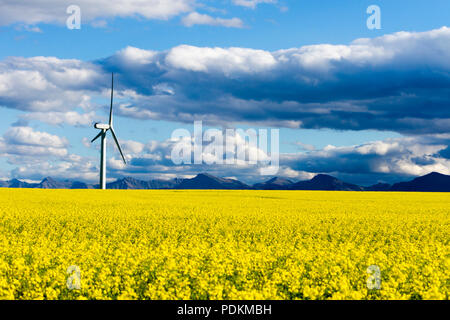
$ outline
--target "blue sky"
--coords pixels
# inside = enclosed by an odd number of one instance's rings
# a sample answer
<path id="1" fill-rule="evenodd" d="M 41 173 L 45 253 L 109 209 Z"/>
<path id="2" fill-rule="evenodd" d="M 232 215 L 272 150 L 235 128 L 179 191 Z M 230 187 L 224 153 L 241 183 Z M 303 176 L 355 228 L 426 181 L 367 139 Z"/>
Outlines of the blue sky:
<path id="1" fill-rule="evenodd" d="M 1 112 L 0 177 L 39 180 L 45 176 L 96 181 L 98 150 L 85 141 L 97 134 L 91 124 L 106 118 L 109 81 L 107 74 L 114 70 L 117 74 L 117 105 L 116 129 L 131 164 L 124 168 L 117 163 L 119 156 L 113 145 L 109 147 L 108 178 L 130 175 L 144 179 L 189 176 L 204 170 L 222 176 L 233 176 L 248 182 L 265 180 L 254 169 L 211 166 L 177 168 L 163 160 L 169 149 L 167 141 L 176 128 L 192 128 L 193 119 L 203 119 L 210 127 L 280 128 L 281 169 L 279 174 L 295 180 L 306 179 L 317 173 L 329 173 L 352 182 L 367 184 L 383 181 L 391 182 L 433 171 L 449 173 L 448 149 L 448 92 L 449 74 L 448 53 L 450 2 L 442 0 L 425 1 L 339 1 L 227 0 L 221 1 L 167 0 L 158 8 L 148 2 L 118 0 L 92 3 L 84 0 L 77 2 L 81 9 L 81 30 L 68 30 L 65 9 L 73 1 L 22 1 L 0 0 L 0 108 Z M 368 30 L 366 8 L 377 4 L 381 10 L 381 30 Z M 176 94 L 160 93 L 166 86 Z M 25 141 L 30 135 L 38 140 L 31 144 Z"/>
<path id="2" fill-rule="evenodd" d="M 181 44 L 188 44 L 196 46 L 242 47 L 268 50 L 272 51 L 284 48 L 299 47 L 305 45 L 326 43 L 337 44 L 346 44 L 357 38 L 378 36 L 399 31 L 425 31 L 448 25 L 450 4 L 447 0 L 420 1 L 416 0 L 384 0 L 372 1 L 348 0 L 336 1 L 330 0 L 308 1 L 279 1 L 275 4 L 260 4 L 254 9 L 235 5 L 231 5 L 231 1 L 203 1 L 204 4 L 218 10 L 225 10 L 226 14 L 218 11 L 217 15 L 225 18 L 238 17 L 244 22 L 246 28 L 227 28 L 204 26 L 185 27 L 180 21 L 183 15 L 177 16 L 166 21 L 114 17 L 107 19 L 107 26 L 102 28 L 94 27 L 87 23 L 82 25 L 81 30 L 71 31 L 60 25 L 48 24 L 37 24 L 43 33 L 29 32 L 24 28 L 20 31 L 20 21 L 13 26 L 5 26 L 1 28 L 0 58 L 18 55 L 28 57 L 39 55 L 92 60 L 109 56 L 113 53 L 127 46 L 133 46 L 145 49 L 166 50 Z M 366 27 L 367 7 L 376 3 L 382 10 L 382 30 L 370 30 Z M 216 15 L 209 10 L 200 8 L 199 12 Z M 69 16 L 63 12 L 62 16 Z"/>

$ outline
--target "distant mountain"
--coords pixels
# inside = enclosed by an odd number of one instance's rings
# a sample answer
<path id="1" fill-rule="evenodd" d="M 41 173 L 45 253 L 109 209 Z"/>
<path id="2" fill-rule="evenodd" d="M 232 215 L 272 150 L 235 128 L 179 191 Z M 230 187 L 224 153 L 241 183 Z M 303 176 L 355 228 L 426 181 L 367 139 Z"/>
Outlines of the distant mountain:
<path id="1" fill-rule="evenodd" d="M 236 189 L 283 190 L 330 190 L 353 191 L 412 191 L 435 192 L 450 192 L 450 176 L 434 172 L 424 176 L 416 178 L 410 181 L 397 183 L 391 186 L 388 184 L 379 183 L 368 187 L 363 187 L 345 182 L 331 176 L 323 174 L 316 175 L 313 179 L 294 183 L 288 179 L 276 177 L 264 182 L 256 184 L 252 187 L 244 183 L 234 179 L 216 177 L 210 174 L 202 173 L 191 179 L 155 180 L 146 181 L 137 179 L 130 177 L 126 177 L 107 184 L 107 189 Z M 0 187 L 17 188 L 69 189 L 87 189 L 98 188 L 98 184 L 93 185 L 82 182 L 66 180 L 60 181 L 48 177 L 43 179 L 40 183 L 29 183 L 15 179 L 4 181 L 0 181 Z"/>
<path id="2" fill-rule="evenodd" d="M 17 179 L 13 179 L 8 181 L 7 181 L 9 189 L 10 188 L 33 188 L 37 185 L 36 184 L 32 184 L 22 181 L 21 181 Z"/>
<path id="3" fill-rule="evenodd" d="M 378 183 L 376 184 L 368 187 L 364 187 L 364 191 L 389 191 L 391 187 L 391 185 L 386 183 Z"/>
<path id="4" fill-rule="evenodd" d="M 34 188 L 51 189 L 66 189 L 68 188 L 68 184 L 66 183 L 57 181 L 50 177 L 45 177 L 40 183 L 33 187 L 36 187 Z"/>
<path id="5" fill-rule="evenodd" d="M 253 188 L 263 190 L 281 190 L 286 189 L 291 185 L 294 183 L 290 180 L 278 177 L 275 177 L 263 183 L 258 183 L 254 185 L 253 184 Z"/>
<path id="6" fill-rule="evenodd" d="M 85 182 L 73 181 L 75 182 L 71 183 L 70 189 L 93 189 L 93 186 L 89 184 L 83 183 Z"/>
<path id="7" fill-rule="evenodd" d="M 173 188 L 180 183 L 183 179 L 163 180 L 154 180 L 146 181 L 140 180 L 130 177 L 124 177 L 126 178 L 116 180 L 116 181 L 111 183 L 107 183 L 107 189 L 168 189 Z"/>
<path id="8" fill-rule="evenodd" d="M 148 181 L 149 187 L 149 189 L 172 189 L 177 187 L 180 183 L 184 181 L 184 179 L 178 178 L 174 178 L 176 179 L 168 180 L 152 180 Z"/>
<path id="9" fill-rule="evenodd" d="M 177 189 L 249 189 L 251 187 L 237 180 L 217 177 L 204 173 L 202 173 L 191 179 L 186 179 L 176 186 Z"/>
<path id="10" fill-rule="evenodd" d="M 127 178 L 119 179 L 111 183 L 107 183 L 106 185 L 107 189 L 147 189 L 148 187 L 148 182 L 146 181 L 139 180 L 129 177 L 125 177 Z"/>
<path id="11" fill-rule="evenodd" d="M 412 191 L 435 192 L 450 192 L 450 176 L 442 174 L 435 172 L 431 173 L 414 179 L 408 182 L 402 182 L 394 184 L 390 189 L 390 191 Z"/>
<path id="12" fill-rule="evenodd" d="M 313 179 L 305 181 L 301 181 L 291 185 L 288 189 L 295 190 L 325 190 L 346 191 L 361 191 L 364 189 L 360 186 L 344 182 L 334 177 L 328 175 L 322 174 L 317 174 Z"/>

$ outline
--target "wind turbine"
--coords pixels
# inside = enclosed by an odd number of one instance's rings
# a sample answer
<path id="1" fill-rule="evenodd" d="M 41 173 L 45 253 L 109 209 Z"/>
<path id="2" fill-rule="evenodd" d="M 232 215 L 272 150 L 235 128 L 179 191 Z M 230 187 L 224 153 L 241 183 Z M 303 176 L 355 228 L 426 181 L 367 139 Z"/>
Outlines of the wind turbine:
<path id="1" fill-rule="evenodd" d="M 126 161 L 113 128 L 113 115 L 112 111 L 113 105 L 113 91 L 114 79 L 114 75 L 112 72 L 111 91 L 111 100 L 109 118 L 109 124 L 95 123 L 94 128 L 101 130 L 97 136 L 91 140 L 91 143 L 100 137 L 101 137 L 101 146 L 100 169 L 100 189 L 106 189 L 106 135 L 107 131 L 110 131 L 115 142 L 122 157 L 124 163 L 126 164 Z"/>

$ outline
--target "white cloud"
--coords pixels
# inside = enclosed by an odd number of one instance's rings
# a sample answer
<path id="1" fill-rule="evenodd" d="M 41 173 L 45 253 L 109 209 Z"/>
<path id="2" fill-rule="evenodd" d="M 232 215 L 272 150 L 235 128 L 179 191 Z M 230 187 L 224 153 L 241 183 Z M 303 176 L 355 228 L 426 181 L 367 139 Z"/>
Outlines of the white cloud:
<path id="1" fill-rule="evenodd" d="M 124 116 L 145 119 L 160 119 L 189 122 L 195 119 L 219 123 L 242 122 L 265 123 L 270 125 L 297 128 L 377 129 L 404 132 L 422 130 L 447 131 L 450 119 L 443 106 L 449 95 L 445 93 L 447 72 L 450 68 L 450 28 L 444 28 L 418 33 L 403 32 L 372 39 L 359 39 L 348 45 L 314 45 L 271 52 L 246 48 L 215 48 L 181 45 L 165 51 L 157 51 L 128 47 L 105 59 L 93 63 L 70 59 L 59 59 L 54 57 L 8 58 L 0 62 L 0 106 L 33 112 L 42 119 L 45 112 L 56 112 L 54 123 L 87 124 L 87 116 L 96 105 L 90 102 L 109 95 L 109 70 L 117 70 L 117 98 L 121 99 L 117 112 Z M 65 115 L 78 107 L 85 109 L 85 117 L 75 115 L 69 119 Z M 430 102 L 430 96 L 437 105 L 424 109 L 423 105 Z"/>
<path id="2" fill-rule="evenodd" d="M 200 14 L 196 12 L 192 12 L 188 15 L 182 18 L 182 22 L 184 25 L 190 27 L 196 25 L 203 25 L 220 26 L 236 28 L 243 28 L 244 25 L 241 19 L 237 18 L 232 18 L 228 19 L 215 17 L 215 18 L 210 16 L 206 14 Z"/>
<path id="3" fill-rule="evenodd" d="M 126 167 L 122 159 L 120 159 L 110 158 L 109 160 L 108 158 L 107 165 L 108 169 L 119 170 L 125 169 Z"/>
<path id="4" fill-rule="evenodd" d="M 67 124 L 73 126 L 88 126 L 92 124 L 94 119 L 96 115 L 94 111 L 89 112 L 80 114 L 80 113 L 73 111 L 68 111 L 66 112 L 39 112 L 29 113 L 19 116 L 25 120 L 36 120 L 53 125 L 58 125 Z"/>
<path id="5" fill-rule="evenodd" d="M 16 160 L 11 162 L 16 162 L 21 161 L 22 163 L 27 162 L 27 159 L 22 157 L 45 157 L 45 158 L 53 156 L 62 157 L 68 154 L 67 149 L 63 148 L 46 147 L 42 146 L 24 145 L 4 145 L 0 139 L 0 153 L 4 153 L 8 156 L 21 156 Z"/>
<path id="6" fill-rule="evenodd" d="M 118 17 L 133 17 L 138 16 L 147 19 L 153 19 L 166 20 L 173 17 L 192 10 L 195 5 L 195 0 L 99 0 L 95 1 L 85 0 L 52 0 L 40 1 L 18 0 L 0 0 L 0 25 L 8 25 L 14 23 L 36 24 L 41 23 L 53 23 L 64 24 L 66 20 L 69 16 L 66 12 L 67 6 L 75 4 L 80 7 L 82 20 L 87 22 L 102 19 Z"/>
<path id="7" fill-rule="evenodd" d="M 102 87 L 98 84 L 108 86 L 107 76 L 99 65 L 72 59 L 60 59 L 53 57 L 34 57 L 30 58 L 10 57 L 0 62 L 0 106 L 38 112 L 49 111 L 68 111 L 76 107 L 89 108 L 90 104 L 90 95 L 94 93 L 98 94 Z"/>
<path id="8" fill-rule="evenodd" d="M 152 87 L 152 88 L 157 95 L 174 95 L 175 93 L 174 88 L 172 88 L 169 84 L 165 83 L 159 83 L 153 86 Z"/>
<path id="9" fill-rule="evenodd" d="M 127 158 L 127 164 L 125 167 L 118 154 L 108 160 L 108 167 L 114 175 L 121 176 L 133 175 L 137 177 L 145 175 L 150 175 L 157 178 L 161 174 L 180 177 L 188 175 L 195 175 L 200 172 L 213 172 L 220 176 L 237 176 L 241 177 L 245 176 L 244 180 L 249 179 L 256 181 L 260 181 L 260 169 L 269 165 L 270 156 L 261 149 L 246 142 L 242 135 L 238 134 L 227 141 L 238 148 L 224 150 L 232 160 L 238 158 L 237 151 L 241 150 L 248 161 L 250 154 L 256 155 L 259 162 L 256 164 L 251 164 L 247 161 L 241 160 L 236 161 L 232 164 L 228 164 L 221 158 L 209 147 L 210 141 L 204 140 L 202 154 L 203 164 L 187 164 L 175 165 L 172 161 L 171 156 L 173 148 L 181 143 L 184 147 L 190 146 L 192 151 L 192 147 L 194 143 L 193 137 L 189 137 L 182 139 L 170 139 L 163 141 L 149 141 L 145 144 L 135 141 L 120 141 Z M 295 172 L 287 168 L 283 168 L 282 173 L 300 177 L 307 173 Z M 205 164 L 209 161 L 210 164 Z"/>
<path id="10" fill-rule="evenodd" d="M 22 178 L 28 178 L 39 181 L 44 177 L 50 176 L 57 179 L 64 180 L 80 180 L 92 182 L 94 183 L 98 181 L 98 172 L 97 163 L 88 158 L 76 156 L 68 156 L 63 160 L 58 162 L 42 160 L 38 162 L 24 163 L 20 164 L 18 167 L 11 171 L 10 176 L 21 179 Z"/>
<path id="11" fill-rule="evenodd" d="M 216 48 L 204 48 L 185 45 L 180 45 L 170 50 L 167 55 L 165 61 L 167 65 L 176 68 L 183 69 L 189 71 L 210 73 L 219 72 L 229 76 L 235 73 L 257 73 L 269 70 L 277 65 L 277 62 L 270 52 L 259 50 L 233 47 L 227 49 L 215 47 Z"/>
<path id="12" fill-rule="evenodd" d="M 314 151 L 316 148 L 312 145 L 308 144 L 298 141 L 294 143 L 299 149 L 309 151 Z"/>
<path id="13" fill-rule="evenodd" d="M 154 63 L 158 60 L 156 60 L 158 52 L 150 50 L 146 50 L 130 46 L 129 46 L 117 52 L 114 56 L 114 62 L 129 67 L 135 66 L 139 67 L 147 64 Z"/>
<path id="14" fill-rule="evenodd" d="M 19 25 L 14 28 L 19 31 L 24 31 L 38 33 L 42 33 L 42 31 L 39 27 L 35 26 L 27 25 Z"/>
<path id="15" fill-rule="evenodd" d="M 390 178 L 400 175 L 407 176 L 417 176 L 426 174 L 434 171 L 446 174 L 450 174 L 450 160 L 440 156 L 439 152 L 447 147 L 449 141 L 448 138 L 442 139 L 436 135 L 426 135 L 414 137 L 406 137 L 369 142 L 361 145 L 339 147 L 331 146 L 327 146 L 321 150 L 312 151 L 308 153 L 290 154 L 286 154 L 282 155 L 280 162 L 287 166 L 296 170 L 303 170 L 309 172 L 318 172 L 331 173 L 336 172 L 342 174 L 358 174 L 359 176 L 379 174 L 391 174 Z"/>
<path id="16" fill-rule="evenodd" d="M 83 137 L 81 143 L 82 141 L 82 143 L 86 148 L 90 148 L 91 146 L 91 140 L 89 138 L 85 137 Z"/>
<path id="17" fill-rule="evenodd" d="M 62 157 L 68 154 L 67 150 L 68 142 L 66 138 L 64 138 L 44 132 L 36 131 L 30 127 L 13 127 L 8 129 L 0 140 L 0 153 L 1 153 L 9 157 L 13 157 L 20 156 L 20 159 L 24 160 L 23 157 L 47 157 L 51 156 Z"/>
<path id="18" fill-rule="evenodd" d="M 277 3 L 277 0 L 233 0 L 233 2 L 235 5 L 242 6 L 254 9 L 255 8 L 260 4 L 265 3 Z"/>
<path id="19" fill-rule="evenodd" d="M 448 73 L 450 69 L 450 28 L 418 33 L 400 33 L 373 39 L 361 39 L 344 46 L 323 45 L 309 46 L 272 52 L 245 48 L 205 48 L 183 45 L 164 51 L 157 51 L 128 47 L 108 58 L 94 63 L 50 57 L 8 58 L 0 62 L 0 105 L 25 111 L 20 117 L 25 120 L 36 120 L 56 125 L 66 124 L 78 126 L 89 125 L 95 116 L 94 109 L 98 96 L 106 99 L 109 95 L 110 77 L 109 70 L 117 70 L 116 115 L 143 119 L 161 119 L 180 122 L 203 120 L 208 123 L 233 125 L 238 122 L 295 128 L 302 127 L 316 128 L 393 130 L 401 133 L 448 132 L 450 117 L 448 106 Z M 373 175 L 419 175 L 432 171 L 449 172 L 449 160 L 436 155 L 448 145 L 449 138 L 440 137 L 440 141 L 429 142 L 416 139 L 387 140 L 349 147 L 329 147 L 319 150 L 303 145 L 310 152 L 281 156 L 279 175 L 303 180 L 316 172 L 368 175 L 367 181 L 374 181 Z M 69 154 L 67 140 L 28 128 L 9 130 L 0 141 L 0 152 L 10 163 L 19 165 L 16 174 L 36 179 L 47 175 L 97 180 L 98 152 L 94 160 Z M 262 179 L 255 166 L 192 166 L 174 167 L 170 160 L 170 142 L 149 142 L 121 141 L 129 163 L 125 168 L 115 147 L 109 147 L 111 177 L 131 175 L 140 178 L 186 176 L 205 171 L 221 176 L 235 176 L 244 181 L 258 181 Z M 205 154 L 211 160 L 214 154 Z"/>
<path id="20" fill-rule="evenodd" d="M 287 177 L 296 180 L 304 180 L 312 178 L 318 172 L 346 177 L 357 174 L 358 177 L 365 177 L 362 184 L 376 183 L 379 177 L 388 177 L 391 183 L 400 180 L 399 176 L 414 176 L 426 174 L 433 171 L 450 174 L 450 160 L 439 156 L 439 152 L 448 146 L 448 136 L 436 135 L 415 137 L 406 137 L 366 143 L 361 145 L 340 147 L 330 146 L 305 153 L 280 154 L 280 166 L 277 176 Z M 16 164 L 17 168 L 11 172 L 11 176 L 38 180 L 45 176 L 68 179 L 78 179 L 96 182 L 98 178 L 98 155 L 91 158 L 67 153 L 67 140 L 60 137 L 26 127 L 15 127 L 9 129 L 0 140 L 0 154 L 8 157 L 10 164 Z M 219 176 L 233 176 L 247 183 L 260 182 L 265 178 L 260 175 L 258 166 L 242 163 L 235 164 L 187 165 L 175 166 L 169 157 L 176 141 L 169 140 L 163 141 L 150 141 L 146 143 L 130 140 L 120 140 L 128 163 L 125 167 L 111 139 L 108 148 L 109 152 L 108 167 L 110 178 L 128 176 L 144 179 L 192 176 L 200 172 L 207 172 Z M 236 136 L 233 142 L 244 147 L 245 153 L 257 153 L 260 160 L 268 157 L 262 150 L 247 145 L 241 136 Z M 204 148 L 203 159 L 217 159 L 216 155 L 208 152 Z M 82 141 L 89 146 L 88 138 Z M 185 143 L 193 143 L 189 138 Z"/>
<path id="21" fill-rule="evenodd" d="M 6 142 L 11 144 L 22 145 L 28 145 L 45 146 L 59 148 L 65 147 L 68 143 L 66 139 L 55 135 L 50 134 L 46 132 L 35 131 L 30 127 L 13 127 L 9 129 L 3 136 Z"/>
<path id="22" fill-rule="evenodd" d="M 190 121 L 194 118 L 212 121 L 219 119 L 224 123 L 250 120 L 254 123 L 264 122 L 283 127 L 328 128 L 357 130 L 361 129 L 394 130 L 399 132 L 436 131 L 446 131 L 450 120 L 448 109 L 444 107 L 449 98 L 446 92 L 450 62 L 450 28 L 443 27 L 437 30 L 419 33 L 403 32 L 372 39 L 359 39 L 348 45 L 314 45 L 271 52 L 244 48 L 216 48 L 181 45 L 164 52 L 151 53 L 151 58 L 130 78 L 140 95 L 130 100 L 129 108 L 134 109 L 129 115 L 137 114 L 152 119 L 162 118 L 180 121 Z M 155 89 L 158 83 L 164 83 L 176 93 L 170 97 L 142 96 L 150 83 Z M 134 60 L 126 60 L 126 65 L 132 65 Z M 431 103 L 432 107 L 424 109 L 423 105 Z"/>
<path id="23" fill-rule="evenodd" d="M 155 113 L 149 110 L 144 109 L 133 106 L 129 104 L 120 104 L 119 107 L 117 111 L 120 115 L 129 117 L 137 119 L 159 119 L 160 117 L 158 113 Z"/>
<path id="24" fill-rule="evenodd" d="M 143 143 L 131 140 L 120 140 L 119 142 L 122 148 L 124 153 L 138 154 L 139 153 L 143 152 L 145 145 Z"/>
<path id="25" fill-rule="evenodd" d="M 95 20 L 90 23 L 93 27 L 98 28 L 106 28 L 108 24 L 106 20 Z"/>

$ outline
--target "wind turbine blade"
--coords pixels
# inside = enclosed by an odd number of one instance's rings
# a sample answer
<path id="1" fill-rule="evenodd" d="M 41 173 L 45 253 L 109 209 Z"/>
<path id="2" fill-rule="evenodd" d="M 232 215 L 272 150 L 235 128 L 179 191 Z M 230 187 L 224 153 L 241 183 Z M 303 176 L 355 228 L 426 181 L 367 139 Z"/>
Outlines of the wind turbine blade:
<path id="1" fill-rule="evenodd" d="M 116 136 L 113 128 L 111 126 L 110 130 L 117 146 L 124 162 L 126 165 L 126 161 L 120 146 L 118 140 Z"/>
<path id="2" fill-rule="evenodd" d="M 92 143 L 102 135 L 102 131 L 100 131 L 100 132 L 96 137 L 91 140 L 91 144 Z"/>
<path id="3" fill-rule="evenodd" d="M 111 90 L 111 101 L 110 108 L 109 121 L 109 125 L 112 126 L 113 118 L 112 112 L 113 104 L 113 94 L 114 78 L 114 73 L 112 73 Z"/>

